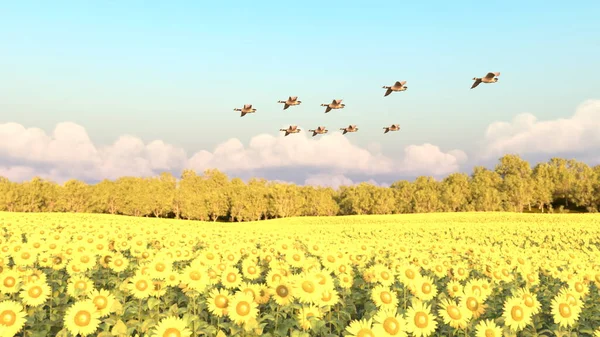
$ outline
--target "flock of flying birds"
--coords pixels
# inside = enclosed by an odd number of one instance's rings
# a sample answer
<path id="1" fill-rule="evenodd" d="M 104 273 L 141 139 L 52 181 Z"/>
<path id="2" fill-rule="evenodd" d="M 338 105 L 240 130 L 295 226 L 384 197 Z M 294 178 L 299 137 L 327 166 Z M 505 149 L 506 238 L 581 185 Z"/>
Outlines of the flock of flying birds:
<path id="1" fill-rule="evenodd" d="M 479 78 L 477 77 L 473 78 L 474 82 L 470 89 L 477 87 L 481 83 L 494 83 L 498 81 L 498 76 L 500 76 L 500 72 L 489 72 L 483 77 Z M 396 81 L 393 86 L 382 86 L 386 90 L 384 97 L 388 96 L 393 92 L 401 92 L 407 90 L 406 81 Z M 342 99 L 335 99 L 330 103 L 324 103 L 320 105 L 326 108 L 324 113 L 327 113 L 334 109 L 342 109 L 346 105 L 342 103 Z M 297 96 L 291 96 L 285 101 L 279 100 L 278 103 L 284 104 L 283 110 L 287 109 L 291 106 L 296 106 L 302 103 Z M 258 110 L 252 107 L 252 104 L 246 104 L 241 108 L 235 108 L 234 111 L 241 111 L 241 118 L 250 113 L 254 113 Z M 280 131 L 285 132 L 285 136 L 291 134 L 298 133 L 302 130 L 295 125 L 291 125 L 286 129 L 280 129 Z M 328 132 L 325 126 L 319 126 L 315 129 L 308 131 L 313 133 L 312 138 L 318 134 L 324 134 Z M 345 134 L 351 132 L 356 132 L 360 129 L 355 125 L 350 125 L 340 129 Z M 400 127 L 399 124 L 393 124 L 390 126 L 383 127 L 384 131 L 384 134 L 393 131 L 399 131 Z"/>

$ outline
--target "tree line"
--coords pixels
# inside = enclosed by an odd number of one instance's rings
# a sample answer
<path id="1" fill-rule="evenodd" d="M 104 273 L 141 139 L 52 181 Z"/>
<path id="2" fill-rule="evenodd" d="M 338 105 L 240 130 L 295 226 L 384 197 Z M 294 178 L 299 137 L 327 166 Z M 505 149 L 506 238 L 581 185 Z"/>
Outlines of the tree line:
<path id="1" fill-rule="evenodd" d="M 463 173 L 452 173 L 440 181 L 428 176 L 421 176 L 412 181 L 402 180 L 394 182 L 390 187 L 382 187 L 366 183 L 350 186 L 342 186 L 338 189 L 271 182 L 253 177 L 246 183 L 237 177 L 232 179 L 216 169 L 206 170 L 201 175 L 191 170 L 184 170 L 179 180 L 168 172 L 154 177 L 122 177 L 115 180 L 104 180 L 96 184 L 89 184 L 73 178 L 62 185 L 36 177 L 29 181 L 17 183 L 0 176 L 0 211 L 19 212 L 76 212 L 116 214 L 134 216 L 164 217 L 211 221 L 247 221 L 298 216 L 317 216 L 477 211 L 546 212 L 597 212 L 600 207 L 600 165 L 591 167 L 581 161 L 553 158 L 532 168 L 529 163 L 516 154 L 502 156 L 493 170 L 480 166 L 475 167 L 470 175 Z"/>

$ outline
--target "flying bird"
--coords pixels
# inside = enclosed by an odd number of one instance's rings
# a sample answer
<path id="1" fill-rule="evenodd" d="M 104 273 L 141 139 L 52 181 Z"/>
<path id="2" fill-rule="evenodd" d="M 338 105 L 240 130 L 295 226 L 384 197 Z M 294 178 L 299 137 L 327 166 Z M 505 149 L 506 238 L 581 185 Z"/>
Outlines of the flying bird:
<path id="1" fill-rule="evenodd" d="M 383 86 L 384 89 L 387 89 L 386 94 L 385 92 L 384 97 L 385 97 L 389 95 L 393 92 L 407 91 L 407 86 L 405 86 L 406 82 L 407 81 L 401 81 L 403 82 L 398 81 L 397 80 L 393 86 Z"/>
<path id="2" fill-rule="evenodd" d="M 298 129 L 296 125 L 291 125 L 287 128 L 289 129 L 280 129 L 280 131 L 284 131 L 285 132 L 285 136 L 289 136 L 287 135 L 294 133 L 298 133 L 302 130 L 300 129 Z"/>
<path id="3" fill-rule="evenodd" d="M 325 113 L 327 113 L 331 111 L 333 109 L 340 109 L 345 107 L 345 104 L 341 103 L 342 101 L 342 99 L 333 99 L 331 103 L 327 104 L 321 104 L 321 106 L 327 107 L 325 111 Z"/>
<path id="4" fill-rule="evenodd" d="M 345 134 L 349 132 L 356 132 L 358 131 L 358 127 L 357 129 L 356 125 L 349 125 L 348 127 L 344 128 L 340 128 L 340 130 L 343 130 L 343 134 Z"/>
<path id="5" fill-rule="evenodd" d="M 257 109 L 253 108 L 252 109 L 252 104 L 245 104 L 243 108 L 234 108 L 234 111 L 241 111 L 241 116 L 239 117 L 244 117 L 246 114 L 251 113 L 255 113 Z"/>
<path id="6" fill-rule="evenodd" d="M 312 137 L 314 137 L 318 134 L 324 134 L 328 132 L 328 130 L 324 127 L 326 126 L 320 126 L 316 129 L 312 130 L 308 130 L 309 132 L 313 132 Z"/>
<path id="7" fill-rule="evenodd" d="M 471 89 L 475 88 L 476 87 L 481 83 L 494 83 L 498 81 L 498 76 L 500 76 L 500 72 L 489 72 L 485 77 L 481 78 L 474 77 L 473 80 L 475 81 L 472 86 Z"/>
<path id="8" fill-rule="evenodd" d="M 283 103 L 284 105 L 283 111 L 291 106 L 293 106 L 301 104 L 301 101 L 297 100 L 298 97 L 296 96 L 290 96 L 287 101 L 278 101 L 278 103 Z"/>
<path id="9" fill-rule="evenodd" d="M 389 132 L 392 131 L 399 131 L 400 129 L 400 128 L 399 124 L 392 124 L 391 126 L 387 127 L 383 127 L 384 131 L 384 134 Z"/>

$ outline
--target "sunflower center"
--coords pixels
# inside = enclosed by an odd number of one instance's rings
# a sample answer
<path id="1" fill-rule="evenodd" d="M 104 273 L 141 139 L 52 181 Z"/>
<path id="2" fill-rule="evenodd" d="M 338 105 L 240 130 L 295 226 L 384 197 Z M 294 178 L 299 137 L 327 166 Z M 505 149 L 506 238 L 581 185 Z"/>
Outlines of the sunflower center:
<path id="1" fill-rule="evenodd" d="M 535 280 L 534 276 L 532 274 L 528 274 L 527 276 L 527 280 L 531 283 L 533 283 Z"/>
<path id="2" fill-rule="evenodd" d="M 447 309 L 448 314 L 453 320 L 457 320 L 461 319 L 462 316 L 458 307 L 454 305 L 450 305 Z"/>
<path id="3" fill-rule="evenodd" d="M 83 281 L 77 281 L 75 284 L 75 288 L 79 290 L 85 290 L 87 288 L 87 284 Z"/>
<path id="4" fill-rule="evenodd" d="M 78 311 L 74 317 L 74 321 L 77 326 L 82 327 L 89 325 L 91 321 L 91 313 L 85 310 L 80 310 L 82 311 Z"/>
<path id="5" fill-rule="evenodd" d="M 524 312 L 522 307 L 515 305 L 511 310 L 511 315 L 512 319 L 516 321 L 520 321 L 523 320 L 524 316 Z"/>
<path id="6" fill-rule="evenodd" d="M 32 286 L 28 291 L 28 295 L 33 298 L 38 298 L 42 293 L 43 292 L 41 287 L 39 286 Z"/>
<path id="7" fill-rule="evenodd" d="M 164 263 L 160 262 L 155 265 L 155 267 L 156 271 L 161 272 L 165 271 L 166 267 L 166 265 Z"/>
<path id="8" fill-rule="evenodd" d="M 88 263 L 90 260 L 91 259 L 87 256 L 82 256 L 80 259 L 81 262 L 84 263 Z"/>
<path id="9" fill-rule="evenodd" d="M 16 279 L 14 277 L 10 276 L 9 276 L 4 279 L 3 284 L 5 287 L 9 288 L 13 287 L 16 283 Z"/>
<path id="10" fill-rule="evenodd" d="M 390 277 L 388 272 L 384 271 L 382 272 L 381 273 L 381 278 L 385 280 L 388 280 L 389 278 Z"/>
<path id="11" fill-rule="evenodd" d="M 96 296 L 93 301 L 98 310 L 102 310 L 105 309 L 108 303 L 108 300 L 103 296 Z"/>
<path id="12" fill-rule="evenodd" d="M 298 262 L 299 260 L 300 262 L 301 258 L 299 254 L 294 254 L 293 256 L 293 260 Z"/>
<path id="13" fill-rule="evenodd" d="M 532 296 L 525 294 L 524 297 L 524 303 L 527 307 L 531 307 L 530 308 L 534 306 L 534 302 Z"/>
<path id="14" fill-rule="evenodd" d="M 469 310 L 474 311 L 478 310 L 479 306 L 479 302 L 474 298 L 473 297 L 469 297 L 466 303 Z"/>
<path id="15" fill-rule="evenodd" d="M 427 283 L 424 283 L 421 288 L 423 293 L 425 294 L 429 294 L 431 292 L 432 288 L 431 284 Z"/>
<path id="16" fill-rule="evenodd" d="M 209 253 L 206 255 L 207 259 L 212 260 L 214 259 L 214 255 L 213 253 Z"/>
<path id="17" fill-rule="evenodd" d="M 415 275 L 414 271 L 410 269 L 407 269 L 405 272 L 406 277 L 410 279 L 414 279 Z"/>
<path id="18" fill-rule="evenodd" d="M 137 290 L 142 291 L 146 290 L 148 287 L 148 282 L 145 280 L 138 280 L 135 285 Z"/>
<path id="19" fill-rule="evenodd" d="M 392 301 L 392 297 L 390 293 L 386 291 L 382 291 L 384 292 L 381 292 L 380 297 L 381 301 L 386 304 L 390 304 Z"/>
<path id="20" fill-rule="evenodd" d="M 489 328 L 485 330 L 485 337 L 494 337 L 495 335 L 495 334 L 494 330 L 493 330 Z"/>
<path id="21" fill-rule="evenodd" d="M 118 267 L 119 267 L 123 265 L 123 261 L 121 259 L 117 259 L 114 261 L 114 265 Z"/>
<path id="22" fill-rule="evenodd" d="M 345 265 L 340 265 L 338 269 L 340 271 L 338 272 L 345 273 L 347 269 Z"/>
<path id="23" fill-rule="evenodd" d="M 571 317 L 572 313 L 571 308 L 568 304 L 565 303 L 561 303 L 559 306 L 559 312 L 562 317 L 567 318 Z"/>
<path id="24" fill-rule="evenodd" d="M 428 324 L 429 318 L 427 314 L 423 312 L 417 312 L 414 318 L 414 323 L 418 328 L 423 329 L 428 326 Z"/>
<path id="25" fill-rule="evenodd" d="M 181 337 L 181 333 L 179 329 L 171 327 L 171 328 L 166 329 L 162 336 L 163 337 Z"/>
<path id="26" fill-rule="evenodd" d="M 229 302 L 226 296 L 222 295 L 217 295 L 215 298 L 215 304 L 218 308 L 223 309 L 227 308 Z"/>
<path id="27" fill-rule="evenodd" d="M 289 294 L 289 291 L 287 287 L 283 285 L 279 285 L 276 289 L 276 292 L 278 296 L 286 298 Z"/>
<path id="28" fill-rule="evenodd" d="M 395 335 L 399 332 L 400 328 L 400 325 L 398 321 L 393 317 L 389 317 L 384 320 L 383 325 L 385 331 L 391 335 Z"/>
<path id="29" fill-rule="evenodd" d="M 305 292 L 309 293 L 313 293 L 315 291 L 315 287 L 313 282 L 311 281 L 304 281 L 302 284 L 302 288 Z"/>
<path id="30" fill-rule="evenodd" d="M 331 300 L 332 299 L 332 295 L 329 291 L 325 291 L 324 293 L 323 291 L 322 300 L 325 302 L 327 302 Z"/>
<path id="31" fill-rule="evenodd" d="M 335 258 L 333 256 L 329 255 L 327 258 L 327 261 L 331 263 L 334 263 L 335 262 Z"/>
<path id="32" fill-rule="evenodd" d="M 0 315 L 0 323 L 8 327 L 12 326 L 15 322 L 17 317 L 15 312 L 11 310 L 4 310 Z"/>
<path id="33" fill-rule="evenodd" d="M 250 305 L 249 303 L 245 301 L 240 301 L 236 306 L 236 313 L 241 316 L 245 316 L 249 314 L 250 312 Z"/>
<path id="34" fill-rule="evenodd" d="M 235 282 L 237 278 L 235 274 L 233 273 L 228 273 L 227 277 L 226 278 L 228 282 Z"/>
<path id="35" fill-rule="evenodd" d="M 256 268 L 254 266 L 250 266 L 247 271 L 248 271 L 249 274 L 255 274 L 256 272 Z"/>
<path id="36" fill-rule="evenodd" d="M 201 273 L 197 271 L 192 271 L 189 276 L 191 280 L 196 281 L 200 280 L 201 278 Z"/>
<path id="37" fill-rule="evenodd" d="M 510 276 L 509 275 L 509 273 L 507 269 L 503 268 L 502 270 L 502 274 L 506 277 Z"/>
<path id="38" fill-rule="evenodd" d="M 356 337 L 375 337 L 375 335 L 372 330 L 367 328 L 364 328 L 360 330 L 359 331 L 356 335 Z"/>
<path id="39" fill-rule="evenodd" d="M 583 292 L 584 289 L 582 284 L 580 282 L 576 282 L 574 287 L 577 292 Z"/>

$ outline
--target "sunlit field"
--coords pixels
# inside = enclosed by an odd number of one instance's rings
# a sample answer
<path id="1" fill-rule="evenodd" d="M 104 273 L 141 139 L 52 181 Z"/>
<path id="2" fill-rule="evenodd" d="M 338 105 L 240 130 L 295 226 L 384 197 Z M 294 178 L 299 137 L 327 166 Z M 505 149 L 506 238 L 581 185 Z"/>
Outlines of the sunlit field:
<path id="1" fill-rule="evenodd" d="M 0 213 L 2 228 L 0 266 L 0 336 L 220 336 L 345 336 L 368 337 L 403 336 L 600 336 L 600 216 L 493 213 L 447 213 L 408 215 L 296 218 L 234 224 L 101 215 Z"/>

